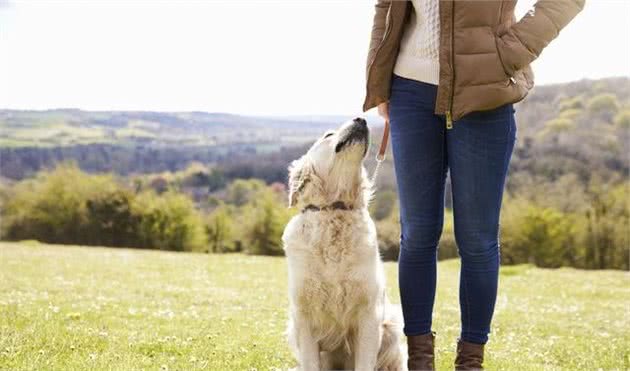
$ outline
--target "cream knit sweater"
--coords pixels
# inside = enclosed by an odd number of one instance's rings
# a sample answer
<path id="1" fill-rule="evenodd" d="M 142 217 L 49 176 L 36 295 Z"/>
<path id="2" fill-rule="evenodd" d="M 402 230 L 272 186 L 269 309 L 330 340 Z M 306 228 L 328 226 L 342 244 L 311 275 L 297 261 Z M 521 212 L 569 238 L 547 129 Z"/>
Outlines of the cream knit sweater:
<path id="1" fill-rule="evenodd" d="M 439 40 L 440 36 L 439 13 L 439 0 L 412 0 L 413 6 L 413 10 L 408 23 L 406 26 L 394 69 L 394 74 L 407 78 L 432 84 L 438 85 L 439 79 Z"/>

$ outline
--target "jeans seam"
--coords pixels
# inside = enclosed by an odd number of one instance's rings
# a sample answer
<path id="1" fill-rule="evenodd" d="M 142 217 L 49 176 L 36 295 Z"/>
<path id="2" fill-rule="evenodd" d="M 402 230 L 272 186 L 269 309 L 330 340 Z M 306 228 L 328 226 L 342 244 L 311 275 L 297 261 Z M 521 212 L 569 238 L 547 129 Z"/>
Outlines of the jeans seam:
<path id="1" fill-rule="evenodd" d="M 444 197 L 445 177 L 445 165 L 448 166 L 448 163 L 444 160 L 448 157 L 447 148 L 447 134 L 445 126 L 441 124 L 441 119 L 438 119 L 438 124 L 439 122 L 442 128 L 443 137 L 441 143 L 441 152 L 440 177 L 439 181 L 441 189 L 442 197 Z M 442 219 L 440 222 L 439 235 L 436 247 L 435 248 L 435 260 L 436 278 L 437 276 L 437 261 L 439 253 L 439 246 L 444 226 L 444 213 L 441 211 Z M 432 319 L 433 309 L 432 307 L 431 316 L 431 327 L 430 331 L 432 331 Z M 434 299 L 435 302 L 435 296 Z"/>
<path id="2" fill-rule="evenodd" d="M 466 314 L 467 322 L 465 327 L 464 332 L 468 334 L 470 331 L 470 304 L 468 298 L 468 292 L 467 281 L 466 281 L 464 269 L 462 267 L 462 277 L 464 285 L 464 296 L 466 308 Z M 463 266 L 463 261 L 462 264 Z"/>
<path id="3" fill-rule="evenodd" d="M 508 176 L 509 160 L 512 152 L 515 145 L 516 138 L 513 139 L 513 134 L 516 130 L 516 124 L 513 110 L 509 110 L 511 111 L 508 117 L 509 121 L 508 127 L 509 125 L 506 150 L 504 156 L 503 166 L 505 170 L 503 186 L 501 192 L 502 199 L 503 195 Z M 500 217 L 502 205 L 502 200 L 501 198 L 499 208 L 499 215 L 497 229 L 497 242 L 498 262 L 497 273 L 500 269 L 501 253 L 501 247 L 500 243 L 501 239 L 501 226 Z"/>

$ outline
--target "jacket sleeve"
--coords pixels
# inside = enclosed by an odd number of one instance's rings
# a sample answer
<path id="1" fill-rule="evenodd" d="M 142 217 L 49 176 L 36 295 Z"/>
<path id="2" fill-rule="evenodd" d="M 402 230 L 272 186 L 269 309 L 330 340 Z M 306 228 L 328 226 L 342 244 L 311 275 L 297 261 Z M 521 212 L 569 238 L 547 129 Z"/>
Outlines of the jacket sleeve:
<path id="1" fill-rule="evenodd" d="M 542 51 L 577 14 L 583 9 L 585 0 L 538 0 L 530 11 L 517 22 L 507 29 L 503 34 L 497 35 L 497 49 L 507 74 L 512 77 L 514 72 L 526 66 L 538 57 Z"/>
<path id="2" fill-rule="evenodd" d="M 386 29 L 386 25 L 387 13 L 389 10 L 391 0 L 377 0 L 375 6 L 375 12 L 373 20 L 373 24 L 372 28 L 367 61 L 367 67 L 369 67 L 382 40 Z"/>

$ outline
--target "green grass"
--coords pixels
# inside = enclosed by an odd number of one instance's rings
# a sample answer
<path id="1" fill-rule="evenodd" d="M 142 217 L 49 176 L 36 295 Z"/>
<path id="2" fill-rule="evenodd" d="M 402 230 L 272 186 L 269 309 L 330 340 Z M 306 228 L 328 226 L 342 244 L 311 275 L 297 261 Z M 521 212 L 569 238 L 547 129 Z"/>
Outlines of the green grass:
<path id="1" fill-rule="evenodd" d="M 208 255 L 117 249 L 52 246 L 30 242 L 20 244 L 0 243 L 0 369 L 60 370 L 89 369 L 124 370 L 179 370 L 200 369 L 215 370 L 286 369 L 295 365 L 283 335 L 286 320 L 287 290 L 285 259 L 234 255 Z M 503 267 L 492 335 L 487 348 L 487 368 L 491 370 L 565 370 L 628 369 L 630 282 L 628 272 L 610 271 L 549 270 L 526 266 Z M 438 369 L 452 369 L 453 351 L 459 328 L 459 311 L 457 302 L 458 260 L 440 263 L 434 328 L 437 332 Z M 397 302 L 396 265 L 388 262 L 387 269 L 390 297 Z"/>

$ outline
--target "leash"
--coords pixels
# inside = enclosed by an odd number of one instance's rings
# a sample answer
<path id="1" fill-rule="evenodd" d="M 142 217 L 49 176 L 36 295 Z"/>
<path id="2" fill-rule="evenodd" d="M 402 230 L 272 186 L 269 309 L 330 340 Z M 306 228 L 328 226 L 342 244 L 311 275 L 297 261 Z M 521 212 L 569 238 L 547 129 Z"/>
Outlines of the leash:
<path id="1" fill-rule="evenodd" d="M 386 151 L 388 144 L 390 127 L 390 123 L 388 119 L 386 119 L 385 122 L 383 133 L 380 146 L 378 152 L 376 156 L 376 165 L 371 177 L 371 183 L 374 184 L 378 175 L 378 172 L 382 163 L 385 159 Z"/>
<path id="2" fill-rule="evenodd" d="M 388 119 L 386 119 L 385 122 L 381 141 L 379 149 L 377 154 L 375 158 L 376 162 L 376 165 L 371 177 L 371 182 L 374 186 L 380 168 L 383 161 L 385 160 L 389 137 L 390 127 L 390 123 Z M 382 301 L 381 324 L 384 324 L 386 319 L 387 305 L 387 293 L 386 288 L 383 288 Z"/>

